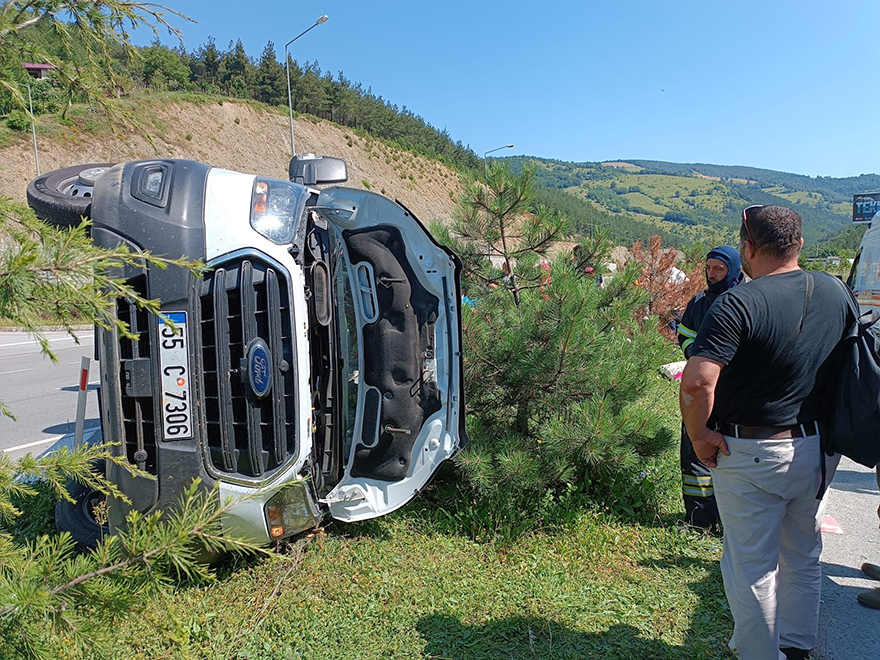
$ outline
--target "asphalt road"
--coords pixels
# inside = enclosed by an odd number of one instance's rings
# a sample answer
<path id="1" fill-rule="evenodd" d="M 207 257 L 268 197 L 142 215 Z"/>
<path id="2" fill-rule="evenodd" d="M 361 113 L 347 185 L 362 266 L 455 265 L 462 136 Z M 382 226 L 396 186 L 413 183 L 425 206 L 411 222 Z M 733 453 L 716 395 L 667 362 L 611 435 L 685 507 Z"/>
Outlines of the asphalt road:
<path id="1" fill-rule="evenodd" d="M 875 660 L 880 657 L 880 610 L 869 609 L 857 602 L 856 596 L 861 591 L 880 587 L 880 582 L 869 579 L 859 570 L 862 562 L 880 564 L 880 533 L 877 510 L 880 500 L 874 471 L 843 458 L 830 488 L 826 514 L 838 523 L 843 533 L 823 532 L 823 551 L 821 557 L 823 576 L 818 642 L 816 651 L 822 660 Z"/>
<path id="2" fill-rule="evenodd" d="M 26 333 L 11 331 L 0 332 L 0 400 L 17 417 L 16 421 L 0 416 L 0 448 L 14 460 L 28 453 L 39 454 L 62 436 L 74 432 L 82 355 L 93 359 L 94 332 L 88 329 L 77 333 L 79 344 L 64 332 L 49 332 L 45 334 L 51 341 L 51 346 L 58 359 L 56 363 L 41 355 L 38 343 Z M 97 395 L 98 376 L 97 363 L 92 359 L 88 389 L 85 429 L 99 427 Z"/>

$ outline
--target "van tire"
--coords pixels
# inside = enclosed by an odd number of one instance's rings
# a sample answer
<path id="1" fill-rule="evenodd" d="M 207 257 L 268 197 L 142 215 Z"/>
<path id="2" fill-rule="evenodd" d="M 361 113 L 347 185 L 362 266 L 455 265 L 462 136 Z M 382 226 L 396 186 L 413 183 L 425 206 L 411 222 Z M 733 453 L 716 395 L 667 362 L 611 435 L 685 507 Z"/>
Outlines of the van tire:
<path id="1" fill-rule="evenodd" d="M 26 193 L 28 205 L 33 209 L 37 217 L 57 227 L 73 227 L 79 225 L 83 217 L 90 218 L 92 198 L 90 192 L 85 196 L 76 196 L 69 194 L 77 183 L 81 173 L 97 168 L 109 168 L 113 163 L 97 163 L 77 165 L 49 172 L 34 179 L 28 184 Z"/>
<path id="2" fill-rule="evenodd" d="M 109 534 L 109 529 L 107 525 L 100 525 L 95 519 L 93 513 L 94 506 L 107 500 L 105 495 L 94 489 L 70 479 L 66 487 L 68 492 L 75 502 L 60 500 L 55 507 L 55 516 L 56 528 L 61 532 L 66 532 L 70 533 L 80 553 L 97 547 L 99 541 Z M 95 466 L 95 471 L 104 472 L 104 462 L 100 461 Z"/>

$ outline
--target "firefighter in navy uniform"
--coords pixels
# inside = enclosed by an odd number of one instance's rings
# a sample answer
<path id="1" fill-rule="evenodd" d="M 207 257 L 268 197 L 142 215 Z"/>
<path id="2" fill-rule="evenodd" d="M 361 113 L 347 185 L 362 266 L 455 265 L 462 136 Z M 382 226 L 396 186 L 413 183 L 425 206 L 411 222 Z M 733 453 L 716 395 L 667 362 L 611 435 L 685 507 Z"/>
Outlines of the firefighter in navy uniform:
<path id="1" fill-rule="evenodd" d="M 690 357 L 690 350 L 702 322 L 711 305 L 719 295 L 743 282 L 740 255 L 736 249 L 728 246 L 721 246 L 711 250 L 707 256 L 705 269 L 708 288 L 695 296 L 689 302 L 678 326 L 678 340 L 686 359 Z M 687 525 L 708 530 L 717 530 L 719 520 L 710 471 L 697 457 L 683 424 L 680 452 L 680 462 L 682 474 L 682 488 Z"/>

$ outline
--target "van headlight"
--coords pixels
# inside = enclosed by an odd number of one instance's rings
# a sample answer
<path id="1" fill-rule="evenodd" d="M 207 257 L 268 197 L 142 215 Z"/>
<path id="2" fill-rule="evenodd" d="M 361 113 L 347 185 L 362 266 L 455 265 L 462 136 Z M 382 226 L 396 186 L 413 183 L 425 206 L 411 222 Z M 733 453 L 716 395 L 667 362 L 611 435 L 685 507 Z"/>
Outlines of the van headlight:
<path id="1" fill-rule="evenodd" d="M 306 188 L 298 184 L 275 179 L 256 178 L 253 189 L 250 218 L 250 223 L 253 229 L 274 243 L 284 245 L 291 243 L 294 237 L 297 224 L 302 215 L 309 193 Z"/>
<path id="2" fill-rule="evenodd" d="M 314 508 L 307 492 L 307 487 L 305 481 L 297 481 L 284 487 L 267 502 L 264 509 L 267 525 L 270 535 L 274 539 L 280 539 L 303 531 L 317 525 L 320 517 Z"/>

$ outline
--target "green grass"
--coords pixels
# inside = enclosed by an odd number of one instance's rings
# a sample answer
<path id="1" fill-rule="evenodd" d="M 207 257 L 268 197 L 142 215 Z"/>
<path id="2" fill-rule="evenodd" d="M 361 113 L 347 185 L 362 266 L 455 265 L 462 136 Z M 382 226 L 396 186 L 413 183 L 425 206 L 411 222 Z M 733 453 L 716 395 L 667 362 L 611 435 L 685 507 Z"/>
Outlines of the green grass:
<path id="1" fill-rule="evenodd" d="M 652 198 L 642 193 L 632 192 L 620 196 L 626 200 L 627 205 L 633 208 L 638 208 L 642 209 L 649 214 L 663 216 L 670 208 L 657 204 Z"/>
<path id="2" fill-rule="evenodd" d="M 166 594 L 148 603 L 145 610 L 108 624 L 114 639 L 111 657 L 217 660 L 440 658 L 482 659 L 541 658 L 654 659 L 732 658 L 725 646 L 733 625 L 725 601 L 719 568 L 720 539 L 693 533 L 678 534 L 674 526 L 681 517 L 676 449 L 645 464 L 645 477 L 657 486 L 659 509 L 626 514 L 612 502 L 605 506 L 575 500 L 565 520 L 510 541 L 475 541 L 441 510 L 440 488 L 434 486 L 408 506 L 385 518 L 354 524 L 330 523 L 325 534 L 295 540 L 279 559 L 229 559 L 218 568 L 218 579 L 210 584 L 170 588 Z M 644 404 L 677 428 L 676 385 L 656 377 Z M 12 530 L 21 541 L 48 531 L 52 510 L 46 494 L 27 504 L 27 523 Z M 670 345 L 669 358 L 677 357 L 676 348 Z"/>
<path id="3" fill-rule="evenodd" d="M 732 627 L 719 572 L 720 541 L 713 537 L 675 531 L 680 514 L 676 450 L 659 459 L 646 465 L 646 472 L 664 492 L 661 511 L 642 525 L 630 522 L 613 508 L 581 503 L 564 525 L 535 532 L 513 542 L 479 542 L 455 531 L 430 491 L 396 514 L 365 523 L 328 525 L 327 534 L 296 540 L 281 560 L 234 561 L 220 568 L 221 579 L 207 586 L 181 588 L 150 604 L 145 614 L 117 625 L 114 657 L 273 660 L 277 658 L 341 659 L 420 658 L 505 659 L 513 658 L 682 659 L 732 657 L 725 647 Z M 646 403 L 677 426 L 676 386 L 658 378 L 655 396 Z"/>
<path id="4" fill-rule="evenodd" d="M 780 186 L 774 186 L 769 188 L 762 188 L 763 191 L 786 200 L 793 203 L 811 206 L 816 206 L 825 201 L 824 196 L 820 193 L 809 193 L 805 191 L 797 191 L 791 192 Z M 851 211 L 851 205 L 846 205 Z"/>
<path id="5" fill-rule="evenodd" d="M 5 123 L 0 123 L 0 148 L 3 148 L 11 146 L 22 140 L 19 132 L 13 131 L 6 126 Z"/>
<path id="6" fill-rule="evenodd" d="M 731 192 L 729 187 L 719 182 L 693 177 L 684 177 L 660 175 L 641 175 L 622 173 L 616 181 L 617 189 L 638 186 L 644 195 L 652 199 L 659 198 L 662 211 L 658 208 L 658 214 L 663 215 L 668 210 L 686 211 L 690 206 L 683 200 L 688 199 L 697 207 L 712 211 L 721 211 L 729 199 L 735 199 L 738 204 L 741 200 Z M 691 191 L 696 191 L 696 195 L 691 197 Z"/>
<path id="7" fill-rule="evenodd" d="M 232 571 L 229 576 L 211 587 L 183 589 L 152 605 L 147 614 L 120 627 L 116 656 L 131 658 L 355 658 L 671 658 L 726 657 L 725 643 L 730 629 L 717 563 L 720 544 L 715 538 L 678 534 L 671 528 L 627 525 L 599 512 L 585 512 L 571 528 L 559 534 L 535 534 L 511 547 L 477 543 L 459 536 L 436 533 L 408 515 L 392 516 L 366 525 L 336 526 L 326 538 L 298 541 L 291 561 L 264 561 Z M 156 632 L 156 626 L 173 631 L 179 642 L 174 644 Z"/>

